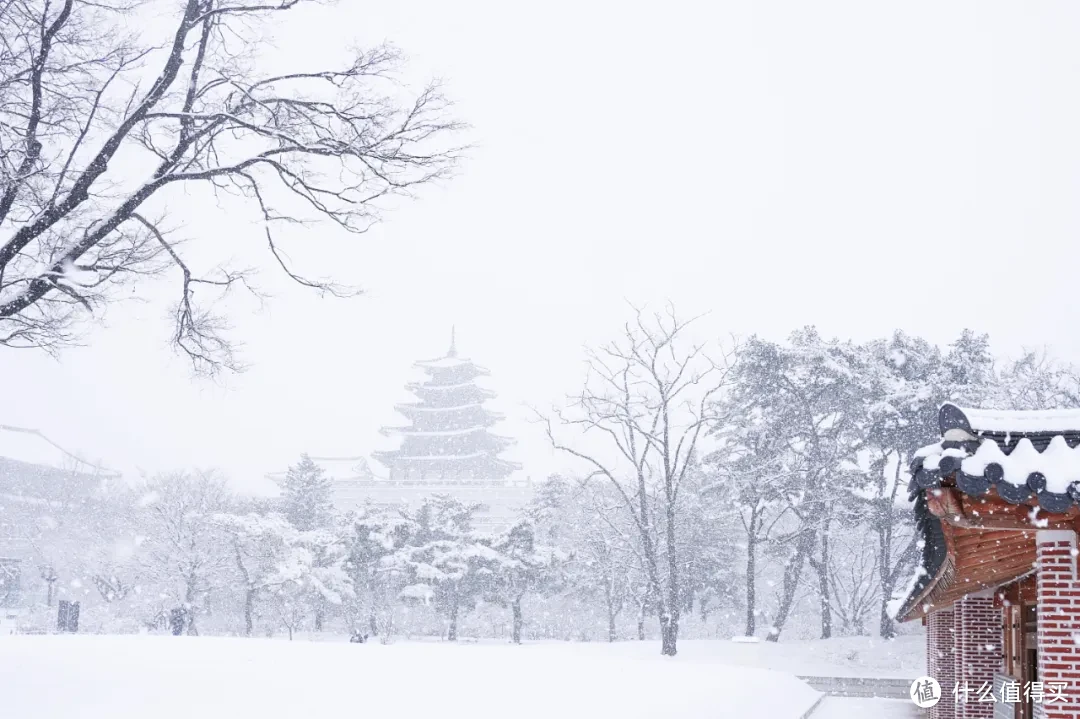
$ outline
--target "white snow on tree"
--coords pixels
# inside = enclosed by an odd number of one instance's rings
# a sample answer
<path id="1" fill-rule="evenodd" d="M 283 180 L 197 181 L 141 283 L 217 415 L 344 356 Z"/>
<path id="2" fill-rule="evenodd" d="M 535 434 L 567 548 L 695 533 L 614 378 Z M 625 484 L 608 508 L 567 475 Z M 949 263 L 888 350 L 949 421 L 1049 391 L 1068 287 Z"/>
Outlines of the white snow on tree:
<path id="1" fill-rule="evenodd" d="M 291 523 L 301 531 L 308 531 L 329 526 L 333 515 L 332 482 L 307 454 L 303 454 L 298 464 L 289 468 L 283 483 L 283 501 L 284 513 Z"/>

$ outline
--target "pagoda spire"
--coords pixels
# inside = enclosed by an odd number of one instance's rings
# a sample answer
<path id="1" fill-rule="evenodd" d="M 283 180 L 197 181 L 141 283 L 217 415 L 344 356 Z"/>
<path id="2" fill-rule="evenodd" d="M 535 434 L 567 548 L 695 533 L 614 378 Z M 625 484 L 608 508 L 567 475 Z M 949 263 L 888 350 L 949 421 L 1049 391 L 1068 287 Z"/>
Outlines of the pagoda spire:
<path id="1" fill-rule="evenodd" d="M 447 357 L 457 357 L 456 342 L 456 327 L 452 324 L 451 337 L 451 342 L 450 347 L 447 354 Z"/>

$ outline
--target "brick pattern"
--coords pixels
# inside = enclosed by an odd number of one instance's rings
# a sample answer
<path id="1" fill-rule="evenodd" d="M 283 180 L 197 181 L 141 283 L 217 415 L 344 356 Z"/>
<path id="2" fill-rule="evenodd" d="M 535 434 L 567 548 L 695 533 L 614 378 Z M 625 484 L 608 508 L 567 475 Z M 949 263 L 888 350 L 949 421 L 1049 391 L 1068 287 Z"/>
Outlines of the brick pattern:
<path id="1" fill-rule="evenodd" d="M 995 607 L 992 596 L 968 595 L 954 604 L 954 636 L 956 640 L 954 658 L 954 669 L 957 683 L 966 684 L 971 691 L 967 702 L 961 702 L 955 705 L 955 719 L 993 719 L 994 703 L 976 701 L 980 689 L 985 684 L 992 685 L 995 674 L 1003 669 L 1003 611 Z"/>
<path id="2" fill-rule="evenodd" d="M 1037 579 L 1039 680 L 1045 683 L 1062 682 L 1067 684 L 1062 693 L 1064 701 L 1057 700 L 1043 705 L 1047 719 L 1080 719 L 1080 646 L 1076 645 L 1080 637 L 1080 582 L 1077 578 L 1076 534 L 1070 531 L 1046 530 L 1037 533 Z"/>
<path id="3" fill-rule="evenodd" d="M 936 678 L 942 688 L 943 696 L 941 701 L 927 712 L 928 719 L 956 719 L 954 698 L 952 692 L 955 685 L 955 658 L 954 653 L 955 635 L 954 613 L 951 608 L 929 614 L 927 618 L 927 666 L 928 676 Z"/>

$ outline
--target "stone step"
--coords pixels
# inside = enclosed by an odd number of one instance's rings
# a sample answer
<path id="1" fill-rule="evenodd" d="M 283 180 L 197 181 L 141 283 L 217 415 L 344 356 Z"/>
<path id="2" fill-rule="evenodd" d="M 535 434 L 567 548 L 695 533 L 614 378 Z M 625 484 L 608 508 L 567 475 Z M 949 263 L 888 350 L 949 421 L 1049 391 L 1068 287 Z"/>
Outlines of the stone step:
<path id="1" fill-rule="evenodd" d="M 911 680 L 895 678 L 800 676 L 799 678 L 816 690 L 831 696 L 852 697 L 871 697 L 897 699 L 908 699 Z"/>

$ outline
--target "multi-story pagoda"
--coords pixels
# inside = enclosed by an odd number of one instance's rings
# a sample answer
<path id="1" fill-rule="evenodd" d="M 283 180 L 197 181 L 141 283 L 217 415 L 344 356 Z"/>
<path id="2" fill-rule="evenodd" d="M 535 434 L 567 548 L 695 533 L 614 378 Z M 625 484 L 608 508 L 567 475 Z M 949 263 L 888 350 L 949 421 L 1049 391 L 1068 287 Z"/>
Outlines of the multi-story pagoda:
<path id="1" fill-rule="evenodd" d="M 478 386 L 475 380 L 488 374 L 486 369 L 457 354 L 453 337 L 446 357 L 416 363 L 427 375 L 427 380 L 406 385 L 419 401 L 395 406 L 411 422 L 409 427 L 383 428 L 381 434 L 403 436 L 399 449 L 372 453 L 373 457 L 388 468 L 388 476 L 372 471 L 361 456 L 310 456 L 332 481 L 334 503 L 338 512 L 361 511 L 368 506 L 415 510 L 430 495 L 447 494 L 468 505 L 481 506 L 474 519 L 477 527 L 492 531 L 508 528 L 533 496 L 532 480 L 510 477 L 521 466 L 498 457 L 499 453 L 513 444 L 513 440 L 493 434 L 489 430 L 502 416 L 483 407 L 495 394 Z M 279 483 L 286 472 L 278 472 L 268 476 Z"/>
<path id="2" fill-rule="evenodd" d="M 499 453 L 513 444 L 513 440 L 493 434 L 489 429 L 503 417 L 483 407 L 485 401 L 494 397 L 494 393 L 477 385 L 477 378 L 489 375 L 488 370 L 457 354 L 453 333 L 449 350 L 442 358 L 417 362 L 415 366 L 427 374 L 426 381 L 410 383 L 406 386 L 420 401 L 395 406 L 396 410 L 410 421 L 410 426 L 383 428 L 382 434 L 402 436 L 402 443 L 397 450 L 374 453 L 374 457 L 389 469 L 390 480 L 405 481 L 409 480 L 466 483 L 504 481 L 521 466 L 498 457 Z"/>

